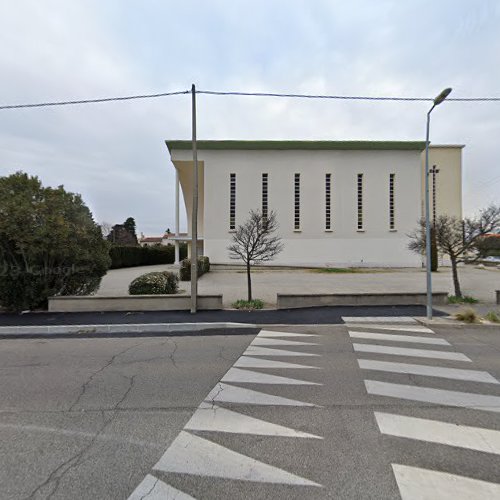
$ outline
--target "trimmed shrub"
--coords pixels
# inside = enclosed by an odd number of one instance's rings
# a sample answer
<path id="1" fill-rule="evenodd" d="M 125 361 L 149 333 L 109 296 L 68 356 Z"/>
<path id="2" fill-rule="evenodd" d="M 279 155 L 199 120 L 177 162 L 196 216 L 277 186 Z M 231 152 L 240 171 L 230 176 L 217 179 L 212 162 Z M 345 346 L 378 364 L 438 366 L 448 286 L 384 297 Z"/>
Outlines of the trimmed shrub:
<path id="1" fill-rule="evenodd" d="M 129 286 L 129 295 L 153 295 L 174 294 L 178 292 L 178 284 L 179 280 L 178 276 L 174 273 L 166 271 L 161 272 L 153 272 L 144 274 L 133 280 Z"/>
<path id="2" fill-rule="evenodd" d="M 112 261 L 111 268 L 114 269 L 148 265 L 173 264 L 175 260 L 175 249 L 174 245 L 168 245 L 164 246 L 160 245 L 148 247 L 132 246 L 127 246 L 113 245 L 110 250 L 110 256 Z M 187 253 L 187 244 L 180 244 L 180 259 L 184 258 Z"/>
<path id="3" fill-rule="evenodd" d="M 191 281 L 191 260 L 186 258 L 181 261 L 181 265 L 179 270 L 180 280 L 183 281 Z M 202 256 L 198 258 L 197 268 L 198 278 L 210 270 L 210 265 L 209 258 L 205 256 Z"/>

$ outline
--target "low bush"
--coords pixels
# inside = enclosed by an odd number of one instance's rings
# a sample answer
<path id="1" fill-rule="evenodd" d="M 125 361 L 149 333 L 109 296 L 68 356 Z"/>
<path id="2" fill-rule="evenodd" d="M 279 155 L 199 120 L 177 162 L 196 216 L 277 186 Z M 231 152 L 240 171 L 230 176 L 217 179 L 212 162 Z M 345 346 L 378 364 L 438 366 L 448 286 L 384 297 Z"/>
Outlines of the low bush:
<path id="1" fill-rule="evenodd" d="M 181 265 L 179 270 L 180 280 L 183 281 L 191 281 L 191 260 L 186 258 L 181 261 Z M 197 270 L 198 278 L 210 270 L 210 265 L 209 258 L 205 256 L 202 256 L 198 258 Z"/>
<path id="2" fill-rule="evenodd" d="M 140 247 L 142 246 L 129 246 L 113 245 L 110 249 L 110 256 L 112 261 L 111 266 L 112 269 L 149 265 L 168 264 L 173 264 L 175 260 L 175 249 L 174 245 L 161 246 L 163 245 Z M 181 259 L 185 257 L 187 253 L 187 245 L 181 243 L 179 251 Z"/>
<path id="3" fill-rule="evenodd" d="M 465 296 L 459 297 L 453 295 L 449 295 L 448 298 L 448 303 L 453 304 L 471 304 L 478 303 L 478 300 L 473 297 L 469 296 Z"/>
<path id="4" fill-rule="evenodd" d="M 249 301 L 247 300 L 240 299 L 233 303 L 232 306 L 236 309 L 247 310 L 249 311 L 258 309 L 262 309 L 264 305 L 263 301 L 259 299 L 254 299 Z"/>
<path id="5" fill-rule="evenodd" d="M 493 311 L 489 311 L 485 317 L 489 322 L 496 323 L 500 323 L 500 315 Z"/>
<path id="6" fill-rule="evenodd" d="M 479 321 L 479 317 L 475 311 L 472 308 L 468 308 L 461 311 L 454 315 L 457 320 L 462 321 L 466 323 L 476 323 Z"/>
<path id="7" fill-rule="evenodd" d="M 166 271 L 161 272 L 151 272 L 140 276 L 132 281 L 129 286 L 129 295 L 153 295 L 174 294 L 178 292 L 178 284 L 179 280 L 178 276 L 174 273 Z"/>

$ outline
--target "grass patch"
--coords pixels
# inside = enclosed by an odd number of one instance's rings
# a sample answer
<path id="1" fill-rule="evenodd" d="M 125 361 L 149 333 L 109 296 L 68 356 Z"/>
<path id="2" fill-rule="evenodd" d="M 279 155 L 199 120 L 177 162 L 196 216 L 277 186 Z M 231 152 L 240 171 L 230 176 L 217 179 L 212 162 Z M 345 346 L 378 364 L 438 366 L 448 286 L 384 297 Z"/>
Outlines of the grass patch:
<path id="1" fill-rule="evenodd" d="M 448 303 L 451 304 L 473 304 L 478 303 L 478 300 L 473 297 L 469 296 L 465 296 L 459 297 L 453 295 L 449 295 L 448 298 Z"/>
<path id="2" fill-rule="evenodd" d="M 496 323 L 500 323 L 500 315 L 493 311 L 489 311 L 485 317 L 489 322 Z"/>
<path id="3" fill-rule="evenodd" d="M 471 308 L 468 308 L 455 314 L 455 318 L 460 321 L 471 324 L 474 323 L 478 323 L 479 321 L 479 317 L 475 311 Z"/>
<path id="4" fill-rule="evenodd" d="M 232 307 L 236 309 L 251 311 L 251 310 L 262 309 L 264 305 L 263 301 L 259 299 L 254 299 L 250 301 L 241 299 L 233 303 Z"/>

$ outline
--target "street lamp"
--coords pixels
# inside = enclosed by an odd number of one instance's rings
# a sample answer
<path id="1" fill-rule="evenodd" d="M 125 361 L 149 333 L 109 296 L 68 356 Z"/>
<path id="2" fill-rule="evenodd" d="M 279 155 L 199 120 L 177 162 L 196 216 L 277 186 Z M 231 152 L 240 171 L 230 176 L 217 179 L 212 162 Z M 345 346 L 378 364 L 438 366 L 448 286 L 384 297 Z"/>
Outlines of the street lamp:
<path id="1" fill-rule="evenodd" d="M 433 104 L 427 114 L 426 135 L 425 162 L 425 211 L 426 255 L 426 267 L 427 289 L 427 319 L 432 319 L 432 286 L 431 263 L 431 236 L 430 213 L 429 186 L 429 143 L 430 117 L 431 113 L 435 107 L 443 102 L 451 92 L 452 88 L 446 88 L 434 99 Z"/>

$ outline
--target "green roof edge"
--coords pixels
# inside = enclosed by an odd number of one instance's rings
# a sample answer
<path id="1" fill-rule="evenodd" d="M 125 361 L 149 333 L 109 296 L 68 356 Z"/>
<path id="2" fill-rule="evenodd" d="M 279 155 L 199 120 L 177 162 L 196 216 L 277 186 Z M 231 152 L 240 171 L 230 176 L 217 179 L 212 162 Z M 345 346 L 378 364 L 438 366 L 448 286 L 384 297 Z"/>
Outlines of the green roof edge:
<path id="1" fill-rule="evenodd" d="M 294 141 L 278 140 L 197 140 L 197 148 L 200 150 L 413 150 L 422 151 L 425 147 L 425 141 L 330 141 L 320 140 L 316 141 L 298 140 Z M 165 142 L 170 152 L 174 150 L 192 150 L 192 140 L 166 140 Z"/>

